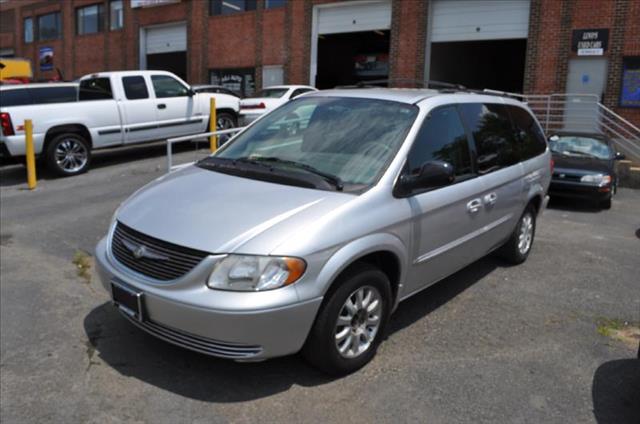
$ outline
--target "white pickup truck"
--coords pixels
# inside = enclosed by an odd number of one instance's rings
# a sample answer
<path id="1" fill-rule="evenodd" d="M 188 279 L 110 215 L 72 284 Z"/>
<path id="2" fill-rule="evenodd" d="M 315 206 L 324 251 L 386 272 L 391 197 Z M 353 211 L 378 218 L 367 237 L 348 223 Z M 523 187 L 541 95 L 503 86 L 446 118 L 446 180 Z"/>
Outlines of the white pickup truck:
<path id="1" fill-rule="evenodd" d="M 43 158 L 49 168 L 59 175 L 66 176 L 78 174 L 87 170 L 90 164 L 91 150 L 164 139 L 177 136 L 207 132 L 209 126 L 210 98 L 216 98 L 217 129 L 227 129 L 236 126 L 239 109 L 239 99 L 230 95 L 214 93 L 195 93 L 190 86 L 172 73 L 161 71 L 122 71 L 92 74 L 82 77 L 79 82 L 77 102 L 37 104 L 21 101 L 12 104 L 11 99 L 21 94 L 3 95 L 8 86 L 2 87 L 0 93 L 0 151 L 9 156 L 23 156 L 25 152 L 24 119 L 31 119 L 33 123 L 34 145 L 36 154 Z M 12 90 L 21 89 L 14 86 Z"/>

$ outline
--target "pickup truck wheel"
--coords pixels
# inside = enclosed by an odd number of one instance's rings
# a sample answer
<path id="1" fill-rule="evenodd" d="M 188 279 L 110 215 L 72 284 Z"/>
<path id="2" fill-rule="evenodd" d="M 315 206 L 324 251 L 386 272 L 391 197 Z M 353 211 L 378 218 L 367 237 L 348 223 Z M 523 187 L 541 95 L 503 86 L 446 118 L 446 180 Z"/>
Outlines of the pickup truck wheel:
<path id="1" fill-rule="evenodd" d="M 225 112 L 219 112 L 216 117 L 217 123 L 217 127 L 216 125 L 217 130 L 225 130 L 235 128 L 237 124 L 235 116 L 229 113 Z M 227 135 L 223 135 L 219 136 L 219 146 L 223 145 L 233 136 L 229 134 Z"/>
<path id="2" fill-rule="evenodd" d="M 386 324 L 389 318 L 392 298 L 389 279 L 382 271 L 368 264 L 356 264 L 336 282 L 337 289 L 329 293 L 326 301 L 322 306 L 306 342 L 302 352 L 306 360 L 316 367 L 329 374 L 342 375 L 354 372 L 369 362 L 375 355 L 377 348 L 383 337 Z"/>
<path id="3" fill-rule="evenodd" d="M 81 135 L 73 133 L 65 133 L 54 137 L 48 145 L 45 158 L 47 166 L 51 171 L 60 176 L 70 176 L 79 174 L 84 172 L 88 169 L 91 158 L 91 151 L 89 143 Z"/>

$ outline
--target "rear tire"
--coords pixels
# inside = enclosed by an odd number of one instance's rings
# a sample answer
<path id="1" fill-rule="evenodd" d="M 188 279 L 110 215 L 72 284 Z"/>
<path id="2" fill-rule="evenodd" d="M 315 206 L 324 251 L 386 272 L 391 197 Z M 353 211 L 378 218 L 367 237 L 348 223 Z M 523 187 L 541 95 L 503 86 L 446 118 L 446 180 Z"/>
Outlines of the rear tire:
<path id="1" fill-rule="evenodd" d="M 233 114 L 226 112 L 221 112 L 216 114 L 216 118 L 217 122 L 216 129 L 219 130 L 224 130 L 233 128 L 237 127 L 237 118 Z M 218 136 L 218 147 L 220 147 L 226 143 L 233 135 L 233 134 L 224 135 Z"/>
<path id="2" fill-rule="evenodd" d="M 508 241 L 499 251 L 501 257 L 508 262 L 515 265 L 523 263 L 527 258 L 532 248 L 535 234 L 536 224 L 536 209 L 530 204 L 525 209 Z"/>
<path id="3" fill-rule="evenodd" d="M 352 373 L 367 364 L 375 355 L 378 346 L 381 342 L 390 313 L 392 295 L 388 277 L 379 269 L 367 264 L 355 264 L 336 282 L 336 289 L 328 293 L 318 315 L 302 351 L 303 356 L 311 364 L 328 374 L 337 376 Z"/>
<path id="4" fill-rule="evenodd" d="M 75 133 L 64 133 L 54 137 L 48 144 L 45 155 L 45 161 L 49 170 L 59 176 L 63 177 L 77 175 L 87 171 L 91 161 L 91 147 L 89 142 L 82 135 Z"/>

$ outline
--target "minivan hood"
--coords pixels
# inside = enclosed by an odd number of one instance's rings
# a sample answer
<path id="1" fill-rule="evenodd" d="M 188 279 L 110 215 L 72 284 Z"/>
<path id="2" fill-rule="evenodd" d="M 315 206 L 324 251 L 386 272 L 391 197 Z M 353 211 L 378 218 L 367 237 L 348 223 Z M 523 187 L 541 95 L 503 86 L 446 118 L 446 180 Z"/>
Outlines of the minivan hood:
<path id="1" fill-rule="evenodd" d="M 117 214 L 117 220 L 132 228 L 149 236 L 180 245 L 214 253 L 244 253 L 267 254 L 285 239 L 288 233 L 300 230 L 296 225 L 287 225 L 287 221 L 297 221 L 292 218 L 304 213 L 304 222 L 313 222 L 353 199 L 355 195 L 278 184 L 223 174 L 191 166 L 183 170 L 161 177 L 138 191 L 123 204 Z M 243 251 L 242 246 L 262 234 L 260 246 L 254 243 L 250 251 Z M 264 235 L 270 230 L 276 233 L 272 238 Z"/>

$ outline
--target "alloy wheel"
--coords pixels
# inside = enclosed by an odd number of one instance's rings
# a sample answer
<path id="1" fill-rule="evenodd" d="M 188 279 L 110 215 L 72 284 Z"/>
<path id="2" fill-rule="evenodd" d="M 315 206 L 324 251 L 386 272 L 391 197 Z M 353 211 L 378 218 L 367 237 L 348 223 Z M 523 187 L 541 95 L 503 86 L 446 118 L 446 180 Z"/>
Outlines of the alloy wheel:
<path id="1" fill-rule="evenodd" d="M 366 285 L 359 288 L 352 293 L 346 300 L 341 309 L 336 323 L 334 335 L 336 348 L 342 357 L 351 359 L 360 356 L 371 347 L 380 327 L 382 312 L 382 298 L 379 291 L 374 287 Z"/>

